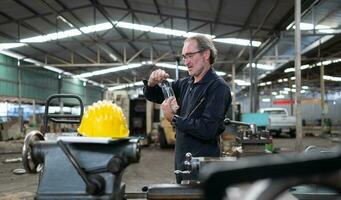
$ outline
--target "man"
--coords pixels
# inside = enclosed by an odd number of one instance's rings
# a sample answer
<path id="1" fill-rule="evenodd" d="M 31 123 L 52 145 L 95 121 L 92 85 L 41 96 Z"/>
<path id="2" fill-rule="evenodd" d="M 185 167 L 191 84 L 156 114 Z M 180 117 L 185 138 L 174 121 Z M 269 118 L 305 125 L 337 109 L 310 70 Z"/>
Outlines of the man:
<path id="1" fill-rule="evenodd" d="M 218 76 L 212 68 L 217 56 L 217 51 L 212 41 L 206 37 L 201 35 L 197 35 L 186 39 L 182 51 L 182 55 L 184 62 L 188 69 L 189 76 L 171 83 L 175 94 L 175 98 L 167 98 L 165 101 L 161 89 L 158 85 L 161 81 L 169 77 L 169 74 L 164 71 L 159 69 L 152 72 L 148 81 L 144 81 L 145 86 L 144 91 L 145 97 L 149 100 L 158 103 L 162 103 L 161 108 L 166 119 L 171 122 L 176 129 L 175 166 L 175 170 L 184 170 L 185 153 L 189 152 L 195 157 L 220 157 L 219 136 L 224 130 L 224 117 L 231 103 L 231 95 L 230 90 L 226 83 L 222 78 Z M 198 174 L 187 175 L 179 174 L 176 177 L 178 184 L 183 180 L 190 180 L 197 179 Z"/>

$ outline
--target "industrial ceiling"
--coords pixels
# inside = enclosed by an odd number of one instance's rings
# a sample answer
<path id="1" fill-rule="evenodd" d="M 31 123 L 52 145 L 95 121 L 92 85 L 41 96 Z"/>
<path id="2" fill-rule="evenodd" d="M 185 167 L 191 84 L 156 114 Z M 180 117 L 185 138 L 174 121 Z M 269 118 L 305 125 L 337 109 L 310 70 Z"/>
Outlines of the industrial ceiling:
<path id="1" fill-rule="evenodd" d="M 257 63 L 257 84 L 265 87 L 271 83 L 274 87 L 282 87 L 281 83 L 295 75 L 288 68 L 294 68 L 294 0 L 209 0 L 203 1 L 191 0 L 39 0 L 1 0 L 0 5 L 0 43 L 20 43 L 20 46 L 13 48 L 0 47 L 0 53 L 17 56 L 24 61 L 22 67 L 48 68 L 59 72 L 66 78 L 78 78 L 90 83 L 95 82 L 106 88 L 135 83 L 147 78 L 153 69 L 163 67 L 175 78 L 174 69 L 166 68 L 174 65 L 181 54 L 183 40 L 193 32 L 209 35 L 214 40 L 219 53 L 218 62 L 214 65 L 215 70 L 226 73 L 222 76 L 229 82 L 231 78 L 232 65 L 235 65 L 238 91 L 242 91 L 250 83 L 249 62 Z M 325 74 L 334 77 L 341 77 L 341 36 L 340 32 L 341 16 L 341 0 L 302 0 L 302 65 L 306 66 L 302 71 L 302 82 L 306 81 L 310 88 L 318 87 L 320 76 L 319 63 L 325 61 Z M 340 89 L 340 81 L 326 80 L 327 87 Z M 186 70 L 180 72 L 180 77 L 186 76 Z M 240 39 L 245 44 L 235 44 Z"/>

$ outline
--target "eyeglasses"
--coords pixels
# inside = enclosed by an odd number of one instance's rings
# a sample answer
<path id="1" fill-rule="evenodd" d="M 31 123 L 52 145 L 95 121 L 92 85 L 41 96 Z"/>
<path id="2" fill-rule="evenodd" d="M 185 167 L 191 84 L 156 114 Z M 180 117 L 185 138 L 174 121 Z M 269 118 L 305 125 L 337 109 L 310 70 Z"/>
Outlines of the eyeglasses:
<path id="1" fill-rule="evenodd" d="M 192 59 L 195 54 L 203 52 L 205 50 L 198 50 L 198 51 L 187 53 L 183 55 L 182 56 L 183 61 L 184 60 L 188 59 Z"/>

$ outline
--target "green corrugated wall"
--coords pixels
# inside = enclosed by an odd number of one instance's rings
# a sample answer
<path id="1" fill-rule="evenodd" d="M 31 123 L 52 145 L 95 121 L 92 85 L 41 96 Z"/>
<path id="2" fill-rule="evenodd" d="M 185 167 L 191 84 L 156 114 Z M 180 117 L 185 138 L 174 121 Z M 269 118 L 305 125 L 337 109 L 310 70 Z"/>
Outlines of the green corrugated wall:
<path id="1" fill-rule="evenodd" d="M 59 86 L 58 74 L 41 68 L 21 68 L 21 97 L 23 98 L 39 100 L 45 100 L 49 95 L 58 93 L 58 84 Z M 0 54 L 0 96 L 13 97 L 19 97 L 18 84 L 19 69 L 17 65 L 17 60 L 13 58 Z M 61 82 L 61 93 L 75 94 L 80 95 L 85 105 L 89 105 L 96 101 L 100 100 L 102 97 L 102 88 L 90 85 L 84 86 L 82 81 L 76 79 L 68 78 L 63 78 Z"/>

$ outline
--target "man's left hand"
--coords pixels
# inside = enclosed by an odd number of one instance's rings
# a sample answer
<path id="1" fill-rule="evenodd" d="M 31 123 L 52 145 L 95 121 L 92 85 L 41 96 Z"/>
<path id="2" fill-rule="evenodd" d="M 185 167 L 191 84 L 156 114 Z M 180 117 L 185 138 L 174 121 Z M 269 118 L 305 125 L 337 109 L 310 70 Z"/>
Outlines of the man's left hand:
<path id="1" fill-rule="evenodd" d="M 164 114 L 165 119 L 168 119 L 166 120 L 171 121 L 176 112 L 177 111 L 173 109 L 175 108 L 178 109 L 178 105 L 177 105 L 175 97 L 171 97 L 164 100 L 165 101 L 161 104 L 161 108 Z"/>

